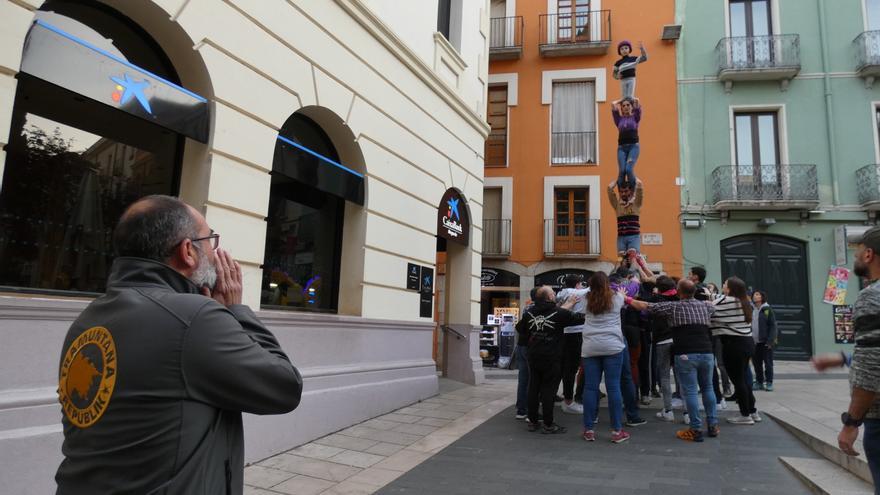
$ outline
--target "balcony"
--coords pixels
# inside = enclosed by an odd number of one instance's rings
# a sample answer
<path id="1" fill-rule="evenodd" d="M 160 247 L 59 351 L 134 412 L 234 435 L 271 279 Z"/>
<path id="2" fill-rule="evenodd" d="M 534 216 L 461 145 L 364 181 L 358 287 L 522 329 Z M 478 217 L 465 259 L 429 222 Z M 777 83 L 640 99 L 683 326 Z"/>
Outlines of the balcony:
<path id="1" fill-rule="evenodd" d="M 557 224 L 557 219 L 544 219 L 544 257 L 561 258 L 595 258 L 599 256 L 601 251 L 600 232 L 600 219 L 587 219 L 585 224 Z"/>
<path id="2" fill-rule="evenodd" d="M 853 44 L 855 52 L 856 71 L 859 77 L 865 78 L 865 84 L 867 88 L 871 88 L 876 77 L 880 75 L 880 31 L 867 31 L 862 33 L 853 40 Z"/>
<path id="3" fill-rule="evenodd" d="M 744 166 L 728 165 L 717 167 L 712 173 L 712 188 L 714 207 L 719 210 L 813 210 L 819 203 L 816 165 L 781 165 Z"/>
<path id="4" fill-rule="evenodd" d="M 490 258 L 505 258 L 509 257 L 511 249 L 511 220 L 507 219 L 483 219 L 483 257 Z"/>
<path id="5" fill-rule="evenodd" d="M 522 57 L 523 35 L 523 19 L 521 15 L 516 17 L 490 18 L 490 24 L 489 57 L 489 61 L 518 59 Z"/>
<path id="6" fill-rule="evenodd" d="M 596 164 L 596 131 L 588 131 L 586 132 L 551 132 L 551 164 L 556 165 L 571 165 Z"/>
<path id="7" fill-rule="evenodd" d="M 859 202 L 865 210 L 876 211 L 880 210 L 880 165 L 876 164 L 870 164 L 861 168 L 856 171 L 856 177 Z"/>
<path id="8" fill-rule="evenodd" d="M 539 49 L 541 56 L 552 57 L 606 54 L 611 44 L 611 18 L 610 9 L 600 11 L 579 12 L 563 14 L 545 14 L 539 16 Z"/>
<path id="9" fill-rule="evenodd" d="M 799 35 L 794 34 L 763 36 L 722 38 L 716 46 L 716 54 L 718 61 L 718 77 L 725 85 L 725 91 L 730 92 L 734 81 L 780 81 L 781 89 L 785 91 L 789 82 L 801 69 L 799 49 Z"/>

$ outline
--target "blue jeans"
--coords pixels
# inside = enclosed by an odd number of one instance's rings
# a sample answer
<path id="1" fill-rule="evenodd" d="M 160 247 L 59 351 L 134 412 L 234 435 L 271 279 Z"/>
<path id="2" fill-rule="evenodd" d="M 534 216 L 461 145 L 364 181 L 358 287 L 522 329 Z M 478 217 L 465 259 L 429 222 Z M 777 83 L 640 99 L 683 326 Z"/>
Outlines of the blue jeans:
<path id="1" fill-rule="evenodd" d="M 880 419 L 867 419 L 864 421 L 863 444 L 866 457 L 875 487 L 875 495 L 880 495 Z"/>
<path id="2" fill-rule="evenodd" d="M 629 182 L 631 188 L 635 189 L 636 177 L 634 173 L 634 168 L 639 156 L 640 148 L 638 143 L 633 144 L 622 144 L 618 146 L 618 163 L 619 173 L 617 181 L 619 187 L 625 182 Z"/>
<path id="3" fill-rule="evenodd" d="M 640 234 L 633 234 L 631 235 L 626 235 L 622 236 L 618 235 L 617 242 L 617 246 L 618 252 L 625 252 L 631 248 L 637 250 L 635 251 L 640 252 Z"/>
<path id="4" fill-rule="evenodd" d="M 627 420 L 635 420 L 640 418 L 640 410 L 637 395 L 637 391 L 633 379 L 628 345 L 623 352 L 623 362 L 621 372 L 621 393 Z"/>
<path id="5" fill-rule="evenodd" d="M 585 385 L 583 422 L 586 430 L 592 430 L 596 418 L 595 415 L 598 409 L 599 397 L 599 384 L 604 372 L 612 430 L 618 431 L 622 429 L 622 400 L 620 387 L 624 356 L 627 351 L 623 351 L 613 355 L 588 357 L 584 358 L 584 375 Z"/>
<path id="6" fill-rule="evenodd" d="M 527 392 L 529 380 L 529 373 L 527 355 L 528 348 L 525 346 L 517 345 L 516 350 L 516 358 L 518 370 L 517 398 L 516 403 L 516 410 L 518 415 L 523 415 L 527 414 Z"/>
<path id="7" fill-rule="evenodd" d="M 687 354 L 675 356 L 675 365 L 683 390 L 683 394 L 690 420 L 690 429 L 699 430 L 703 427 L 700 415 L 698 399 L 698 387 L 701 392 L 708 425 L 713 426 L 718 424 L 716 412 L 716 402 L 712 378 L 714 366 L 714 355 L 710 353 L 703 354 Z"/>

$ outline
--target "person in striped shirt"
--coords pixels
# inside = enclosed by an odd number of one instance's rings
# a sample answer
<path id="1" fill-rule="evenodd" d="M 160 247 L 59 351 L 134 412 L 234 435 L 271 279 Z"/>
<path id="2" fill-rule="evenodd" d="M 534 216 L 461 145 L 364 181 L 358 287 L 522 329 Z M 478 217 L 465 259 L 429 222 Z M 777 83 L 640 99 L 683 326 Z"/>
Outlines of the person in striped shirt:
<path id="1" fill-rule="evenodd" d="M 620 192 L 620 198 L 615 191 L 618 181 L 612 181 L 608 186 L 607 191 L 609 200 L 616 212 L 618 232 L 617 247 L 619 255 L 623 257 L 630 249 L 634 249 L 637 254 L 640 250 L 640 228 L 639 217 L 644 195 L 642 181 L 637 179 L 634 192 L 631 187 L 625 186 L 618 188 Z"/>
<path id="2" fill-rule="evenodd" d="M 722 359 L 734 388 L 740 412 L 740 416 L 728 418 L 728 422 L 735 424 L 751 425 L 762 420 L 756 409 L 751 383 L 747 383 L 749 362 L 754 353 L 754 343 L 751 324 L 753 308 L 749 299 L 745 283 L 739 277 L 729 277 L 722 286 L 723 295 L 714 301 L 715 309 L 711 322 L 711 329 L 713 336 L 720 336 L 722 345 Z"/>

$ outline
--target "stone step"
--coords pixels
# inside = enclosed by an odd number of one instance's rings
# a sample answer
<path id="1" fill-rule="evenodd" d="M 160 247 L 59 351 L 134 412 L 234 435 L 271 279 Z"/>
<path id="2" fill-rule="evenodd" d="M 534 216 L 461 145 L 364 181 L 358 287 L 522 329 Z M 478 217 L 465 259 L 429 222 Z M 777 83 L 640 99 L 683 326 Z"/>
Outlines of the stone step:
<path id="1" fill-rule="evenodd" d="M 837 465 L 825 459 L 782 457 L 778 459 L 800 479 L 805 483 L 812 493 L 819 495 L 872 495 L 874 491 L 873 486 Z"/>
<path id="2" fill-rule="evenodd" d="M 856 457 L 847 455 L 840 450 L 837 445 L 837 432 L 823 425 L 798 414 L 783 412 L 767 412 L 764 414 L 770 417 L 814 451 L 833 463 L 851 473 L 862 480 L 868 483 L 872 482 L 871 474 L 860 441 L 856 444 L 856 450 L 862 453 Z"/>

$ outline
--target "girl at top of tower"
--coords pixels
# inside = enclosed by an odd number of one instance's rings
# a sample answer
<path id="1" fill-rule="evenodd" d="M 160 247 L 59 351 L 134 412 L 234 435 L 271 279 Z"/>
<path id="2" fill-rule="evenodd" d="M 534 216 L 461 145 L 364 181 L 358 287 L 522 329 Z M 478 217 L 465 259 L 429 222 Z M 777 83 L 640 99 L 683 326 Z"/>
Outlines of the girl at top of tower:
<path id="1" fill-rule="evenodd" d="M 622 99 L 633 98 L 634 96 L 636 81 L 636 66 L 640 63 L 648 61 L 647 53 L 642 42 L 639 42 L 640 57 L 632 56 L 632 44 L 627 40 L 623 40 L 618 45 L 617 49 L 621 58 L 614 64 L 613 77 L 620 80 L 621 84 Z"/>

